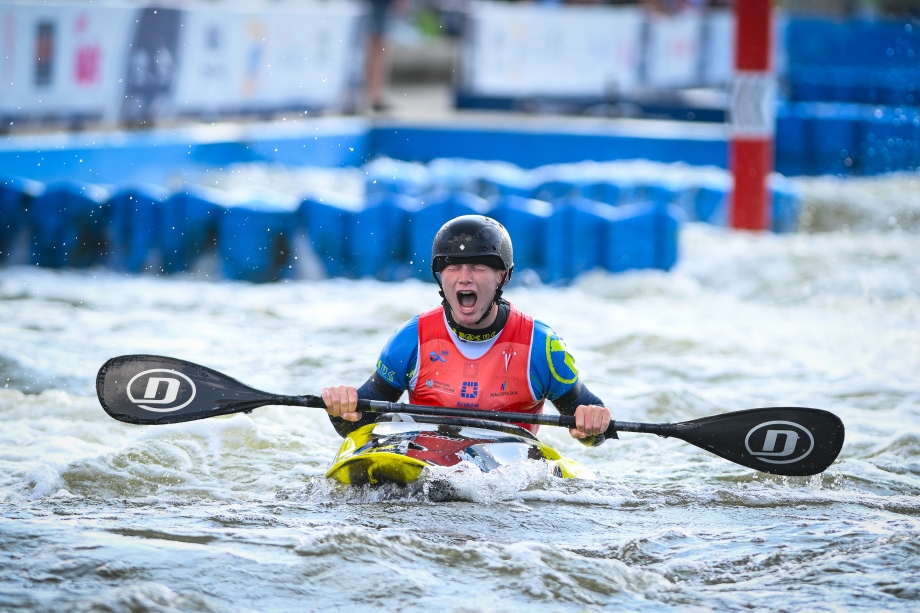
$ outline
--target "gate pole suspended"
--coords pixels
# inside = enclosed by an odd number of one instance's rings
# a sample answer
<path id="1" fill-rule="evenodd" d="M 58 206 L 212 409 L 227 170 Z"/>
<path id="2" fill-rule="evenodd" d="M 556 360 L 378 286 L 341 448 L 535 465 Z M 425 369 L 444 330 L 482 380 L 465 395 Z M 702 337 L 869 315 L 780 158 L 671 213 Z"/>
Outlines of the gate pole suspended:
<path id="1" fill-rule="evenodd" d="M 736 23 L 735 32 L 735 72 L 732 84 L 730 110 L 730 132 L 729 163 L 734 179 L 734 188 L 730 199 L 729 220 L 731 228 L 753 230 L 766 230 L 770 224 L 769 176 L 773 169 L 773 143 L 775 128 L 775 103 L 776 85 L 771 58 L 773 27 L 771 0 L 735 0 Z"/>

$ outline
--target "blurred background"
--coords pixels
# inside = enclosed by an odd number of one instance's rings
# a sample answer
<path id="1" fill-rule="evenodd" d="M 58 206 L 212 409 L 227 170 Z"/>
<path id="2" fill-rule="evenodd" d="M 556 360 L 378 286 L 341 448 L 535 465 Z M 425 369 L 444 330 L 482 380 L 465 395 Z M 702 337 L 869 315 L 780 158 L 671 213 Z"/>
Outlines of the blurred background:
<path id="1" fill-rule="evenodd" d="M 3 2 L 3 79 L 0 91 L 0 130 L 7 132 L 52 127 L 141 126 L 183 119 L 269 118 L 289 110 L 347 114 L 372 110 L 374 104 L 397 113 L 442 113 L 452 109 L 499 109 L 722 121 L 734 54 L 732 2 L 725 0 L 647 0 L 643 2 L 492 2 L 468 0 L 335 0 L 320 2 L 293 0 L 221 0 L 156 3 L 130 1 L 86 3 L 65 0 L 54 5 Z M 913 26 L 920 11 L 920 3 L 912 0 L 791 0 L 775 3 L 774 68 L 780 81 L 780 102 L 842 102 L 915 106 L 916 61 Z M 384 46 L 385 100 L 369 100 L 376 46 Z"/>
<path id="2" fill-rule="evenodd" d="M 126 2 L 58 3 L 0 2 L 0 172 L 3 176 L 0 261 L 53 266 L 105 265 L 134 272 L 188 271 L 197 254 L 218 250 L 222 275 L 255 281 L 308 276 L 425 277 L 426 238 L 450 215 L 490 210 L 516 232 L 553 237 L 525 262 L 544 281 L 564 281 L 590 269 L 670 268 L 678 259 L 678 229 L 685 220 L 726 226 L 732 183 L 728 121 L 735 52 L 735 14 L 730 2 L 681 1 L 542 3 L 447 0 Z M 867 211 L 828 214 L 816 209 L 801 176 L 855 177 L 914 170 L 920 162 L 920 37 L 917 1 L 801 1 L 775 3 L 772 23 L 767 123 L 776 173 L 769 180 L 767 227 L 780 232 L 845 225 Z"/>

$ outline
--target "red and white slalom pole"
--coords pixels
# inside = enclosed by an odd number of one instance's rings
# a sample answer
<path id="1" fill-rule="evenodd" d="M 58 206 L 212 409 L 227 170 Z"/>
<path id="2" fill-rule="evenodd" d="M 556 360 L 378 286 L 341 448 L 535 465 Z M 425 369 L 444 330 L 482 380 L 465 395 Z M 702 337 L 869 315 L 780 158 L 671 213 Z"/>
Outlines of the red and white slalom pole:
<path id="1" fill-rule="evenodd" d="M 734 178 L 734 190 L 730 198 L 729 221 L 731 228 L 751 230 L 766 230 L 770 224 L 769 176 L 773 169 L 773 144 L 775 129 L 775 109 L 776 83 L 773 70 L 771 52 L 773 33 L 772 0 L 735 0 L 736 25 L 735 32 L 735 71 L 731 93 L 730 117 L 731 140 L 729 150 L 729 162 Z"/>

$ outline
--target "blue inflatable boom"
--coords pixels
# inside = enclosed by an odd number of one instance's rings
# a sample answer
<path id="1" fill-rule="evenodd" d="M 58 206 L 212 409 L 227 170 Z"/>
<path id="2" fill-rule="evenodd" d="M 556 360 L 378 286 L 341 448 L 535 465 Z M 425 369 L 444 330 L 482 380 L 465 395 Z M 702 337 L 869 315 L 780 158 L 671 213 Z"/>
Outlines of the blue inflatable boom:
<path id="1" fill-rule="evenodd" d="M 165 212 L 165 203 L 170 194 L 164 189 L 156 186 L 142 185 L 132 185 L 120 189 L 108 199 L 109 265 L 115 269 L 133 273 L 138 273 L 147 268 L 155 265 L 152 259 L 158 250 L 161 236 L 164 232 Z"/>
<path id="2" fill-rule="evenodd" d="M 294 277 L 295 248 L 294 242 L 299 226 L 297 201 L 293 198 L 263 190 L 253 193 L 247 193 L 218 213 L 217 241 L 224 274 L 231 279 L 254 282 L 269 282 Z"/>
<path id="3" fill-rule="evenodd" d="M 74 267 L 83 268 L 102 263 L 107 252 L 108 192 L 99 186 L 72 181 L 65 181 L 49 184 L 42 194 L 33 200 L 28 211 L 28 224 L 31 232 L 30 241 L 31 245 L 30 262 L 36 265 L 52 268 Z"/>
<path id="4" fill-rule="evenodd" d="M 227 198 L 222 193 L 207 188 L 193 187 L 175 193 L 166 200 L 162 208 L 163 217 L 160 236 L 161 270 L 166 273 L 191 272 L 195 260 L 208 251 L 216 249 L 219 213 L 224 210 Z"/>
<path id="5" fill-rule="evenodd" d="M 677 262 L 679 225 L 690 219 L 725 225 L 728 182 L 704 181 L 694 187 L 663 184 L 639 185 L 631 182 L 619 190 L 612 184 L 592 183 L 578 187 L 587 193 L 603 193 L 619 204 L 611 204 L 572 194 L 549 202 L 515 195 L 494 196 L 490 201 L 468 192 L 437 190 L 414 197 L 383 190 L 361 200 L 334 194 L 311 195 L 301 200 L 267 190 L 250 190 L 232 195 L 199 186 L 172 193 L 155 186 L 135 184 L 120 188 L 110 196 L 100 187 L 65 181 L 29 193 L 10 180 L 0 190 L 3 225 L 0 229 L 0 257 L 7 258 L 18 233 L 28 228 L 32 264 L 50 267 L 83 267 L 102 264 L 124 272 L 194 272 L 198 258 L 215 251 L 225 278 L 260 283 L 299 276 L 298 250 L 308 245 L 324 276 L 400 280 L 412 277 L 430 281 L 430 244 L 441 224 L 458 215 L 486 213 L 506 226 L 515 244 L 516 270 L 533 270 L 544 283 L 565 283 L 594 268 L 617 272 L 633 269 L 670 269 Z M 780 232 L 795 231 L 801 201 L 788 179 L 773 178 L 773 230 Z"/>
<path id="6" fill-rule="evenodd" d="M 26 223 L 26 213 L 34 199 L 44 191 L 44 185 L 35 181 L 14 177 L 0 178 L 0 265 L 10 260 L 17 239 L 22 233 Z"/>
<path id="7" fill-rule="evenodd" d="M 671 269 L 678 259 L 678 231 L 683 220 L 725 225 L 729 186 L 727 175 L 710 172 L 655 175 L 609 170 L 596 162 L 627 160 L 639 154 L 657 162 L 683 161 L 725 167 L 725 140 L 717 130 L 697 126 L 685 133 L 660 130 L 648 138 L 611 129 L 601 133 L 557 130 L 548 135 L 481 128 L 370 128 L 365 120 L 320 120 L 284 133 L 262 126 L 238 142 L 201 142 L 201 137 L 176 131 L 160 134 L 9 138 L 0 145 L 0 164 L 22 175 L 0 180 L 0 262 L 9 262 L 14 249 L 22 253 L 13 260 L 49 267 L 105 266 L 128 273 L 178 274 L 210 271 L 216 259 L 224 278 L 254 283 L 309 276 L 431 280 L 430 243 L 442 223 L 463 214 L 488 214 L 505 224 L 513 238 L 517 271 L 530 270 L 545 283 L 565 283 L 590 270 Z M 314 192 L 295 197 L 265 189 L 226 192 L 190 184 L 189 177 L 237 162 L 331 166 L 356 165 L 386 150 L 403 153 L 404 159 L 379 158 L 360 167 L 366 177 L 363 197 Z M 797 163 L 807 170 L 832 161 L 845 165 L 843 153 L 855 155 L 864 167 L 870 166 L 874 151 L 859 149 L 859 142 L 872 143 L 878 152 L 908 133 L 907 115 L 872 114 L 872 131 L 855 138 L 851 123 L 826 108 L 788 105 L 786 128 L 806 141 L 816 122 L 836 126 L 838 137 L 806 152 Z M 778 177 L 773 183 L 773 230 L 794 231 L 800 200 L 790 184 Z M 498 161 L 437 157 L 446 154 L 468 154 L 485 151 Z M 852 116 L 869 125 L 864 109 L 853 105 Z"/>

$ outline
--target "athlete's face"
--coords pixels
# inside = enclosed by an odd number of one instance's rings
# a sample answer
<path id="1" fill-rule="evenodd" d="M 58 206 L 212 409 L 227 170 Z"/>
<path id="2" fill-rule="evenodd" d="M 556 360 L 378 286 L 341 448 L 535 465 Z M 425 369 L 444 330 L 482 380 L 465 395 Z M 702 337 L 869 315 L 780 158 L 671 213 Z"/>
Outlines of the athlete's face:
<path id="1" fill-rule="evenodd" d="M 502 270 L 497 270 L 483 264 L 470 264 L 450 264 L 440 273 L 444 294 L 451 308 L 453 317 L 457 324 L 472 328 L 484 328 L 494 322 L 497 311 L 479 324 L 475 324 L 492 305 L 492 301 L 507 272 Z"/>

